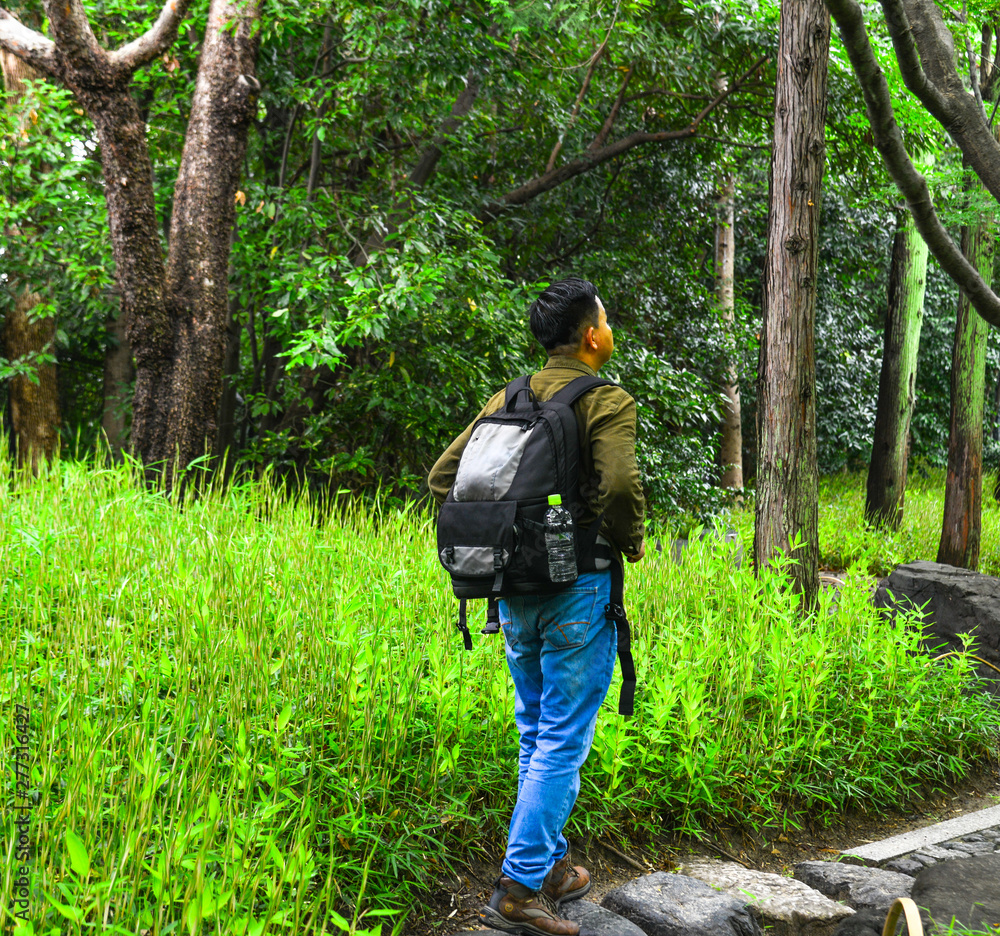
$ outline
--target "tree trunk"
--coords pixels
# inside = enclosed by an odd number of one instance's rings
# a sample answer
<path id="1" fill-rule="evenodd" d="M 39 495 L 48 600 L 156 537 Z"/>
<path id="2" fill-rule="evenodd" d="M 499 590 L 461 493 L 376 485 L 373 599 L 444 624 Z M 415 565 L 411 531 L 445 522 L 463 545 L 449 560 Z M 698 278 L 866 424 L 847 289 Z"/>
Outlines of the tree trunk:
<path id="1" fill-rule="evenodd" d="M 755 531 L 755 564 L 758 571 L 797 544 L 789 569 L 804 606 L 812 607 L 818 593 L 817 462 L 815 416 L 815 362 L 814 329 L 821 185 L 824 166 L 826 98 L 830 19 L 822 0 L 782 0 L 776 89 L 775 134 L 771 168 L 767 245 L 763 297 L 763 330 L 758 376 L 757 430 L 759 447 Z"/>
<path id="2" fill-rule="evenodd" d="M 235 196 L 246 149 L 249 124 L 255 112 L 259 84 L 254 76 L 259 37 L 259 3 L 236 0 L 212 0 L 181 164 L 175 188 L 166 287 L 176 338 L 170 367 L 169 406 L 160 407 L 148 441 L 162 439 L 164 444 L 151 457 L 165 459 L 177 458 L 181 467 L 214 448 L 217 433 L 216 418 L 221 391 L 228 305 L 228 271 L 231 233 L 235 218 Z"/>
<path id="3" fill-rule="evenodd" d="M 720 177 L 718 190 L 715 247 L 716 290 L 728 347 L 730 347 L 735 325 L 734 268 L 735 246 L 734 226 L 735 218 L 735 174 L 729 170 Z M 720 459 L 724 470 L 720 482 L 723 488 L 743 490 L 741 405 L 737 366 L 730 350 L 724 363 L 722 389 L 726 400 L 724 417 L 721 428 Z"/>
<path id="4" fill-rule="evenodd" d="M 14 294 L 14 301 L 3 328 L 2 338 L 5 356 L 10 362 L 23 361 L 33 368 L 32 376 L 18 375 L 10 379 L 9 396 L 11 412 L 11 430 L 18 462 L 23 467 L 29 467 L 37 476 L 43 458 L 49 462 L 57 451 L 60 420 L 56 367 L 54 363 L 37 363 L 38 356 L 53 353 L 57 321 L 51 316 L 32 320 L 31 312 L 42 302 L 42 297 L 34 288 L 36 284 L 28 284 L 9 274 L 7 287 Z M 15 108 L 26 91 L 25 81 L 40 78 L 39 73 L 5 50 L 0 50 L 0 63 L 8 107 Z M 29 229 L 4 231 L 9 238 L 31 237 Z"/>
<path id="5" fill-rule="evenodd" d="M 103 385 L 103 396 L 104 400 L 102 426 L 109 449 L 115 461 L 119 461 L 126 446 L 127 429 L 125 416 L 129 401 L 128 396 L 135 373 L 130 346 L 126 337 L 123 321 L 120 317 L 107 323 L 106 328 L 108 338 L 105 349 Z"/>
<path id="6" fill-rule="evenodd" d="M 226 344 L 223 368 L 223 390 L 220 398 L 218 418 L 218 435 L 215 446 L 215 451 L 226 459 L 226 469 L 227 475 L 231 472 L 236 428 L 235 417 L 237 401 L 236 377 L 239 371 L 242 332 L 242 328 L 237 318 L 238 304 L 234 295 L 230 302 L 226 326 Z"/>
<path id="7" fill-rule="evenodd" d="M 111 53 L 100 47 L 79 0 L 46 4 L 51 39 L 26 29 L 0 9 L 0 44 L 69 86 L 92 120 L 100 143 L 110 230 L 126 334 L 135 358 L 136 376 L 131 437 L 132 451 L 148 466 L 164 467 L 169 488 L 174 462 L 183 467 L 212 448 L 216 439 L 216 416 L 220 396 L 228 294 L 227 271 L 237 183 L 246 148 L 247 130 L 255 112 L 259 84 L 254 76 L 262 0 L 211 0 L 185 142 L 174 192 L 168 262 L 164 268 L 154 206 L 152 170 L 146 140 L 146 125 L 129 90 L 133 73 L 170 47 L 191 0 L 167 0 L 155 24 L 142 36 Z"/>
<path id="8" fill-rule="evenodd" d="M 948 463 L 943 520 L 937 562 L 977 571 L 979 558 L 981 526 L 983 432 L 985 397 L 986 324 L 962 291 L 959 296 L 951 379 L 951 408 Z M 988 285 L 992 279 L 994 244 L 992 217 L 982 216 L 976 225 L 963 228 L 962 238 L 963 251 Z"/>
<path id="9" fill-rule="evenodd" d="M 21 374 L 10 379 L 9 389 L 12 429 L 15 441 L 18 465 L 30 468 L 33 474 L 38 475 L 43 460 L 50 461 L 58 449 L 59 414 L 56 367 L 54 363 L 36 363 L 37 355 L 51 352 L 56 330 L 55 318 L 50 316 L 32 320 L 30 312 L 41 302 L 41 295 L 24 290 L 16 295 L 12 310 L 7 316 L 3 332 L 3 342 L 9 361 L 24 360 L 32 365 L 32 378 Z"/>
<path id="10" fill-rule="evenodd" d="M 907 473 L 908 438 L 915 399 L 915 382 L 925 289 L 928 251 L 926 243 L 917 231 L 911 214 L 904 210 L 900 214 L 892 252 L 882 362 L 872 450 L 867 482 L 865 517 L 869 524 L 898 529 L 902 521 Z"/>

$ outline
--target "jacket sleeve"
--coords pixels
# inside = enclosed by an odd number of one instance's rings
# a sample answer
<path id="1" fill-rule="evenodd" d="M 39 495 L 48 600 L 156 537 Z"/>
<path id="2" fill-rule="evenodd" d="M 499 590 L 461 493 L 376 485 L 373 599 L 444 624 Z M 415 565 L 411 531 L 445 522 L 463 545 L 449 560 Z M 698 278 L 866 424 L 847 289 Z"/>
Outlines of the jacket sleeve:
<path id="1" fill-rule="evenodd" d="M 500 408 L 505 396 L 505 391 L 501 391 L 489 400 L 477 416 L 458 437 L 456 437 L 434 464 L 428 476 L 428 484 L 431 494 L 439 505 L 443 504 L 455 480 L 460 459 L 469 440 L 476 421 Z"/>
<path id="2" fill-rule="evenodd" d="M 615 409 L 595 420 L 590 429 L 591 449 L 595 471 L 599 479 L 598 497 L 599 507 L 605 514 L 601 532 L 626 555 L 636 555 L 643 544 L 645 503 L 635 451 L 637 407 L 635 401 L 625 393 L 623 398 Z"/>

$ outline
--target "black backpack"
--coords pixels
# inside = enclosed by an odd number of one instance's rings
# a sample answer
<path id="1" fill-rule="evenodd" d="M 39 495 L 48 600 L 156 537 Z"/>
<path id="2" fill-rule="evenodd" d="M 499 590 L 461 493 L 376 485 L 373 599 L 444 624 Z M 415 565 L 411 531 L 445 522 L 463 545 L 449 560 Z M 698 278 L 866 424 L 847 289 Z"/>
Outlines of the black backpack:
<path id="1" fill-rule="evenodd" d="M 499 632 L 498 597 L 557 593 L 573 581 L 553 582 L 549 575 L 545 519 L 551 495 L 557 494 L 572 520 L 578 572 L 612 569 L 612 602 L 604 609 L 607 617 L 617 622 L 618 648 L 624 678 L 619 712 L 631 715 L 635 680 L 630 651 L 630 632 L 623 606 L 623 576 L 608 547 L 597 542 L 602 515 L 587 528 L 577 523 L 585 507 L 579 495 L 579 464 L 581 445 L 573 403 L 598 386 L 616 386 L 609 381 L 585 375 L 575 379 L 549 399 L 541 403 L 530 388 L 530 374 L 508 383 L 503 408 L 478 420 L 461 457 L 454 482 L 440 511 L 437 526 L 438 557 L 451 577 L 453 591 L 460 600 L 459 623 L 466 649 L 473 647 L 467 624 L 466 603 L 469 598 L 488 598 L 486 634 Z"/>

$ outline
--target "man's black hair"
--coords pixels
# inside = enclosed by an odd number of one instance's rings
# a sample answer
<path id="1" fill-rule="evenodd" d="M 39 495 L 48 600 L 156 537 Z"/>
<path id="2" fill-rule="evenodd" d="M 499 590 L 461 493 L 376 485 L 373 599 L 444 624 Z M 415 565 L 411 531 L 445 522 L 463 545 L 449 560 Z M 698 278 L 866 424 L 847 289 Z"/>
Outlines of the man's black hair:
<path id="1" fill-rule="evenodd" d="M 587 327 L 597 328 L 599 324 L 599 312 L 596 287 L 589 281 L 576 277 L 568 277 L 547 287 L 530 306 L 530 328 L 535 337 L 547 351 L 576 350 Z"/>

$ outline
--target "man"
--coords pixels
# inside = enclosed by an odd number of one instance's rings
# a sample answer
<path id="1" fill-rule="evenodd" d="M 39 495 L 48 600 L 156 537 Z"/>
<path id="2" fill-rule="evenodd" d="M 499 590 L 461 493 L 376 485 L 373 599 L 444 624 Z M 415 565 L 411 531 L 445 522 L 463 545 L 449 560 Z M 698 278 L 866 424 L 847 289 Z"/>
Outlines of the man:
<path id="1" fill-rule="evenodd" d="M 617 644 L 615 621 L 605 616 L 605 607 L 611 602 L 612 570 L 607 569 L 582 573 L 570 587 L 553 595 L 501 598 L 499 606 L 508 664 L 515 685 L 515 716 L 520 738 L 517 802 L 510 823 L 507 853 L 492 897 L 480 914 L 481 921 L 494 929 L 548 936 L 576 936 L 580 925 L 560 917 L 559 904 L 582 897 L 591 887 L 587 870 L 572 865 L 563 829 L 579 792 L 579 771 L 592 745 L 597 714 L 610 686 Z M 613 560 L 622 568 L 622 553 L 633 563 L 643 559 L 644 502 L 635 455 L 636 403 L 618 386 L 600 386 L 588 392 L 574 404 L 581 443 L 580 493 L 588 511 L 578 519 L 578 528 L 585 528 L 604 512 L 600 535 L 612 546 Z M 580 375 L 595 375 L 611 356 L 615 345 L 606 314 L 593 283 L 574 277 L 550 285 L 530 307 L 530 330 L 550 355 L 545 367 L 531 377 L 531 389 L 543 402 Z M 438 504 L 443 503 L 456 477 L 459 461 L 472 433 L 473 423 L 450 445 L 431 470 L 428 484 Z M 505 397 L 503 389 L 484 406 L 477 419 L 501 409 Z"/>

